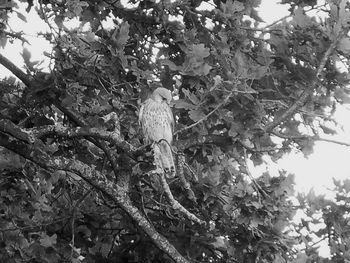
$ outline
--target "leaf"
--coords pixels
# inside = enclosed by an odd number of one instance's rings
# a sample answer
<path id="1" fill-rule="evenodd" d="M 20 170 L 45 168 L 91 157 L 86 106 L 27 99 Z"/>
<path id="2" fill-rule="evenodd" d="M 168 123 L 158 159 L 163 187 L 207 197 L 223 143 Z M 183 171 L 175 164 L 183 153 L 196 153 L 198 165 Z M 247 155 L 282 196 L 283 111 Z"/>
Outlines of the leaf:
<path id="1" fill-rule="evenodd" d="M 16 14 L 18 18 L 25 22 L 27 22 L 27 20 L 25 16 L 21 13 L 16 11 Z"/>
<path id="2" fill-rule="evenodd" d="M 130 26 L 128 22 L 124 22 L 120 25 L 119 29 L 116 29 L 114 34 L 113 34 L 117 47 L 118 50 L 123 50 L 129 38 L 129 30 Z"/>
<path id="3" fill-rule="evenodd" d="M 209 74 L 211 69 L 212 69 L 212 66 L 211 66 L 206 63 L 205 63 L 201 64 L 201 65 L 197 67 L 193 67 L 192 70 L 193 71 L 195 75 L 201 76 L 205 76 Z"/>
<path id="4" fill-rule="evenodd" d="M 308 259 L 308 257 L 305 253 L 301 252 L 297 254 L 297 259 L 296 257 L 295 263 L 306 263 Z"/>
<path id="5" fill-rule="evenodd" d="M 350 193 L 350 180 L 348 179 L 344 179 L 342 183 L 343 189 L 347 192 L 345 193 Z"/>
<path id="6" fill-rule="evenodd" d="M 0 48 L 5 48 L 7 41 L 8 38 L 7 38 L 5 34 L 0 31 Z"/>
<path id="7" fill-rule="evenodd" d="M 186 100 L 179 99 L 181 100 L 174 101 L 174 103 L 173 103 L 175 107 L 176 108 L 190 110 L 192 110 L 196 108 L 196 106 L 192 104 L 185 101 Z"/>
<path id="8" fill-rule="evenodd" d="M 161 60 L 161 64 L 164 65 L 168 66 L 170 69 L 170 70 L 175 71 L 179 70 L 179 67 L 173 62 L 167 59 L 163 60 Z"/>
<path id="9" fill-rule="evenodd" d="M 196 122 L 202 119 L 206 116 L 202 110 L 191 110 L 189 113 L 189 117 L 195 122 Z"/>
<path id="10" fill-rule="evenodd" d="M 21 54 L 25 63 L 26 64 L 30 64 L 31 53 L 30 52 L 27 48 L 23 48 L 23 52 Z"/>
<path id="11" fill-rule="evenodd" d="M 342 25 L 343 27 L 347 27 L 348 28 L 350 24 L 350 14 L 348 10 L 347 11 L 346 6 L 348 2 L 348 0 L 341 0 L 340 4 L 338 5 L 339 9 L 339 19 L 338 23 Z"/>
<path id="12" fill-rule="evenodd" d="M 313 153 L 313 149 L 315 141 L 306 139 L 304 140 L 299 143 L 302 147 L 302 151 L 305 156 L 308 156 Z"/>
<path id="13" fill-rule="evenodd" d="M 215 241 L 211 243 L 215 248 L 221 248 L 226 249 L 227 247 L 225 243 L 224 237 L 215 237 Z"/>
<path id="14" fill-rule="evenodd" d="M 339 88 L 339 87 L 335 89 L 334 93 L 334 97 L 338 100 L 339 100 L 344 103 L 350 103 L 350 95 L 346 92 L 347 91 L 343 89 L 345 88 Z"/>
<path id="15" fill-rule="evenodd" d="M 324 125 L 320 125 L 320 127 L 323 131 L 325 134 L 329 134 L 333 135 L 337 133 L 336 130 L 330 128 Z"/>
<path id="16" fill-rule="evenodd" d="M 294 193 L 295 177 L 293 174 L 288 174 L 288 176 L 280 183 L 279 188 L 276 192 L 278 195 L 287 194 L 289 196 L 293 194 Z"/>
<path id="17" fill-rule="evenodd" d="M 345 37 L 343 38 L 339 41 L 337 46 L 343 53 L 348 54 L 350 53 L 350 39 L 349 37 Z"/>
<path id="18" fill-rule="evenodd" d="M 231 137 L 236 137 L 238 134 L 238 132 L 240 128 L 236 123 L 232 122 L 231 125 L 230 130 L 229 128 L 228 135 Z"/>
<path id="19" fill-rule="evenodd" d="M 223 81 L 220 75 L 216 75 L 214 78 L 213 76 L 214 84 L 210 89 L 210 91 L 215 90 L 213 89 L 217 88 L 217 86 L 219 86 L 222 82 Z"/>
<path id="20" fill-rule="evenodd" d="M 192 93 L 188 90 L 186 89 L 184 89 L 182 90 L 186 97 L 195 105 L 196 105 L 200 102 L 196 95 Z"/>
<path id="21" fill-rule="evenodd" d="M 60 29 L 63 28 L 64 16 L 55 16 L 54 21 L 56 24 Z"/>
<path id="22" fill-rule="evenodd" d="M 269 69 L 269 66 L 253 66 L 253 68 L 252 66 L 250 70 L 251 72 L 251 77 L 249 78 L 256 79 L 260 79 L 265 76 L 266 76 L 267 73 Z"/>
<path id="23" fill-rule="evenodd" d="M 300 7 L 297 9 L 296 9 L 293 17 L 293 21 L 294 21 L 296 25 L 300 26 L 301 28 L 305 28 L 310 26 L 313 25 L 313 22 L 311 18 L 306 15 L 305 16 L 304 9 Z"/>
<path id="24" fill-rule="evenodd" d="M 54 233 L 51 237 L 49 236 L 45 233 L 44 232 L 41 236 L 40 240 L 40 244 L 45 247 L 53 247 L 57 242 L 57 235 L 55 234 Z"/>
<path id="25" fill-rule="evenodd" d="M 197 45 L 192 45 L 191 52 L 195 58 L 196 57 L 198 60 L 202 60 L 210 55 L 210 49 L 205 47 L 204 44 L 195 44 Z"/>
<path id="26" fill-rule="evenodd" d="M 35 66 L 40 62 L 38 61 L 30 61 L 31 57 L 31 53 L 30 52 L 27 48 L 23 48 L 23 52 L 21 54 L 23 58 L 25 64 L 28 70 L 29 69 L 31 71 L 35 71 Z"/>
<path id="27" fill-rule="evenodd" d="M 225 3 L 221 3 L 221 8 L 224 14 L 233 15 L 234 13 L 243 11 L 245 8 L 243 3 L 238 1 L 235 1 L 229 0 Z"/>
<path id="28" fill-rule="evenodd" d="M 107 258 L 111 249 L 111 245 L 107 243 L 102 243 L 101 248 L 100 246 L 102 256 L 105 258 Z"/>
<path id="29" fill-rule="evenodd" d="M 68 15 L 66 16 L 73 18 L 75 16 L 79 17 L 81 14 L 83 10 L 83 7 L 87 7 L 90 5 L 87 2 L 78 0 L 67 0 L 67 3 L 69 12 L 65 14 Z"/>

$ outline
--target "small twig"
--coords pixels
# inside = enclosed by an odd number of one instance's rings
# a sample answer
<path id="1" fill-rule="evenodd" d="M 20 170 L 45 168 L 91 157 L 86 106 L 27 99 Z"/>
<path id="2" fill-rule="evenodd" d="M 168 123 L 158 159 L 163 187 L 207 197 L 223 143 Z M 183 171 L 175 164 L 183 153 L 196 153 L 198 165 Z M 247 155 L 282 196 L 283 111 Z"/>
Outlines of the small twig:
<path id="1" fill-rule="evenodd" d="M 74 208 L 73 210 L 71 224 L 71 231 L 72 235 L 71 240 L 71 253 L 70 257 L 71 255 L 71 259 L 73 262 L 74 256 L 73 258 L 74 254 L 75 240 L 75 215 L 76 213 Z"/>
<path id="2" fill-rule="evenodd" d="M 254 177 L 252 175 L 248 166 L 247 161 L 246 161 L 248 157 L 247 156 L 246 150 L 247 149 L 243 148 L 244 154 L 244 164 L 248 175 L 251 180 L 257 189 L 257 192 L 262 194 L 265 199 L 268 195 L 256 181 Z"/>
<path id="3" fill-rule="evenodd" d="M 185 161 L 184 166 L 192 175 L 194 182 L 196 182 L 196 184 L 199 180 L 197 175 L 193 170 L 188 163 L 186 163 Z"/>
<path id="4" fill-rule="evenodd" d="M 280 138 L 294 140 L 301 140 L 306 139 L 318 141 L 322 141 L 336 144 L 344 146 L 350 147 L 350 142 L 346 142 L 333 139 L 322 138 L 318 136 L 299 135 L 290 135 L 274 131 L 270 133 Z"/>
<path id="5" fill-rule="evenodd" d="M 92 191 L 92 189 L 90 189 L 74 204 L 72 213 L 71 230 L 71 250 L 71 258 L 72 262 L 74 258 L 75 242 L 75 225 L 76 215 L 76 211 L 80 206 L 83 201 Z"/>
<path id="6" fill-rule="evenodd" d="M 172 135 L 176 136 L 178 134 L 188 130 L 196 126 L 205 120 L 209 117 L 215 112 L 222 106 L 227 103 L 230 98 L 237 90 L 233 89 L 231 91 L 224 100 L 220 103 L 210 112 L 202 118 L 196 122 L 177 131 Z"/>
<path id="7" fill-rule="evenodd" d="M 186 179 L 184 173 L 185 155 L 183 154 L 179 154 L 178 157 L 178 174 L 177 172 L 178 177 L 180 180 L 180 182 L 187 193 L 187 197 L 192 201 L 196 203 L 197 201 L 197 199 L 192 189 L 191 190 L 191 186 L 189 183 Z"/>
<path id="8" fill-rule="evenodd" d="M 65 217 L 58 219 L 51 222 L 45 223 L 38 225 L 30 226 L 20 227 L 8 228 L 4 229 L 0 229 L 0 232 L 4 232 L 15 231 L 34 231 L 39 228 L 40 229 L 41 229 L 47 226 L 52 225 L 65 220 L 68 220 L 72 217 Z"/>
<path id="9" fill-rule="evenodd" d="M 336 144 L 344 146 L 350 147 L 350 143 L 346 142 L 339 141 L 337 140 L 323 138 L 317 137 L 316 136 L 315 140 L 327 142 Z"/>
<path id="10" fill-rule="evenodd" d="M 4 31 L 4 34 L 7 36 L 18 39 L 22 41 L 22 43 L 26 43 L 29 44 L 29 42 L 21 36 L 24 34 L 21 32 L 16 32 L 16 33 Z"/>

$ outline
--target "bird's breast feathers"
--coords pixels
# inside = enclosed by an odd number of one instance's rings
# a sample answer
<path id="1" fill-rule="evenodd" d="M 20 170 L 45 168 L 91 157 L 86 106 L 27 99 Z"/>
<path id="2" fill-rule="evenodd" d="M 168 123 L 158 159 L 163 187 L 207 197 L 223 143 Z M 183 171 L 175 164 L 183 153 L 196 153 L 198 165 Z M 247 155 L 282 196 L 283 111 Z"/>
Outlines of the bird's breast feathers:
<path id="1" fill-rule="evenodd" d="M 157 102 L 152 99 L 147 99 L 143 104 L 140 110 L 140 114 L 139 118 L 145 138 L 150 141 L 159 141 L 163 139 L 167 140 L 169 144 L 172 141 L 173 117 L 170 107 L 164 102 Z"/>

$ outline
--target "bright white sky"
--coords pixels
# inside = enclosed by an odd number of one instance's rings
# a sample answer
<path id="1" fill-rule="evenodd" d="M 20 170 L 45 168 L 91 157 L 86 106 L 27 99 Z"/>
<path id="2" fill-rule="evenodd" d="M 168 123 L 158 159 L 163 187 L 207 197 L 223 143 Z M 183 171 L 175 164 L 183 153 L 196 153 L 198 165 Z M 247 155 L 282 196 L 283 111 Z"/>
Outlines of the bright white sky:
<path id="1" fill-rule="evenodd" d="M 276 172 L 278 168 L 282 168 L 290 172 L 295 174 L 296 186 L 297 191 L 307 192 L 313 187 L 316 193 L 323 193 L 328 189 L 332 187 L 332 177 L 339 179 L 349 178 L 350 172 L 349 163 L 350 159 L 350 147 L 343 146 L 325 142 L 317 142 L 314 149 L 314 154 L 310 155 L 306 160 L 301 153 L 296 153 L 285 157 L 278 165 L 269 162 L 269 169 Z M 44 61 L 43 67 L 47 67 L 49 62 L 43 55 L 43 51 L 50 52 L 50 45 L 42 38 L 37 38 L 35 34 L 39 31 L 44 31 L 49 30 L 47 26 L 32 10 L 31 15 L 27 15 L 27 23 L 23 23 L 23 21 L 14 16 L 10 24 L 14 30 L 21 30 L 26 33 L 26 38 L 30 41 L 31 45 L 25 45 L 32 53 L 32 60 Z M 287 15 L 288 15 L 288 6 L 283 6 L 277 5 L 278 0 L 263 0 L 259 12 L 260 16 L 269 24 Z M 339 140 L 350 142 L 350 123 L 349 112 L 350 106 L 342 108 L 336 112 L 336 118 L 344 127 L 344 131 L 335 137 Z M 13 44 L 8 43 L 5 50 L 0 49 L 0 52 L 18 65 L 23 65 L 23 61 L 21 56 L 22 46 L 20 42 L 17 41 Z M 7 70 L 0 66 L 0 78 L 11 75 Z M 25 14 L 23 6 L 21 12 Z"/>

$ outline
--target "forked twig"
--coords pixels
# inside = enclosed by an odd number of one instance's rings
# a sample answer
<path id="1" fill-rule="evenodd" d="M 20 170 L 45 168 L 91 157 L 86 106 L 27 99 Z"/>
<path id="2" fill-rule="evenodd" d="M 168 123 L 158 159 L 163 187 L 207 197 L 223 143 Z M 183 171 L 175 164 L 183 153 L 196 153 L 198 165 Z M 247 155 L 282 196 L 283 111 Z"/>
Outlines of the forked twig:
<path id="1" fill-rule="evenodd" d="M 178 134 L 188 130 L 196 126 L 205 120 L 218 110 L 220 107 L 227 103 L 230 98 L 237 90 L 233 89 L 231 91 L 224 100 L 215 107 L 215 108 L 202 118 L 196 122 L 177 131 L 172 135 L 176 136 Z"/>
<path id="2" fill-rule="evenodd" d="M 250 171 L 246 160 L 247 160 L 248 157 L 247 156 L 246 150 L 247 149 L 243 148 L 244 154 L 244 162 L 247 173 L 249 177 L 257 189 L 257 192 L 262 194 L 264 198 L 268 196 L 268 195 L 256 181 L 254 177 L 252 175 Z"/>

